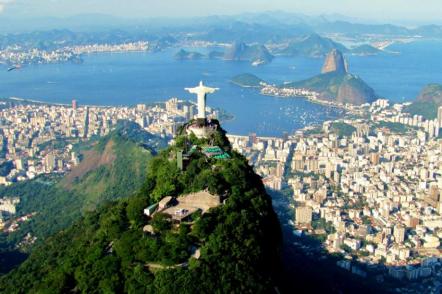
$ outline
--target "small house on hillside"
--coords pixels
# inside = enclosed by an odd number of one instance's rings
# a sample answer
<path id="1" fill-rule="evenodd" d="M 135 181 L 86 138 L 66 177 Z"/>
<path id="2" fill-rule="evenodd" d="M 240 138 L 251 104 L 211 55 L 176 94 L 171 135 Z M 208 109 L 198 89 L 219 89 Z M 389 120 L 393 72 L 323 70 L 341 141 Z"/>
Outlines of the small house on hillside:
<path id="1" fill-rule="evenodd" d="M 158 204 L 158 208 L 160 211 L 168 208 L 174 205 L 175 199 L 174 197 L 170 196 L 165 196 Z"/>
<path id="2" fill-rule="evenodd" d="M 158 207 L 158 203 L 156 203 L 144 209 L 144 214 L 149 217 L 152 216 L 157 209 Z"/>

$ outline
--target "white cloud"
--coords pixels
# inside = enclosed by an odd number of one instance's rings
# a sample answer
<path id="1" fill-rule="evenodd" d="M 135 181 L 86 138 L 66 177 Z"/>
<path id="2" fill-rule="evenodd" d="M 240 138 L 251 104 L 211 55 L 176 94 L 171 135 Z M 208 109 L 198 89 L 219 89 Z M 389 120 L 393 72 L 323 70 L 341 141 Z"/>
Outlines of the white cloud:
<path id="1" fill-rule="evenodd" d="M 16 0 L 0 0 L 0 13 L 2 13 L 7 5 L 10 4 Z"/>

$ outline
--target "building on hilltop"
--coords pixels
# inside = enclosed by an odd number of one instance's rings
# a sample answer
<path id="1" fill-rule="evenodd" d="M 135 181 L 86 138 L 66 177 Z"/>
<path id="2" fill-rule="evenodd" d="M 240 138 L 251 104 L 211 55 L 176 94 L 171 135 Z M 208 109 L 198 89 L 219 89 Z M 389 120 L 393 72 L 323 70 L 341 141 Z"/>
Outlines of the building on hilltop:
<path id="1" fill-rule="evenodd" d="M 152 205 L 143 210 L 146 216 L 153 217 L 157 213 L 163 213 L 169 215 L 173 221 L 179 222 L 187 220 L 192 214 L 198 211 L 204 214 L 212 208 L 216 207 L 221 205 L 221 197 L 218 195 L 214 195 L 206 191 L 199 191 L 201 192 L 192 193 L 181 196 L 177 198 L 170 196 L 165 197 L 157 204 Z"/>

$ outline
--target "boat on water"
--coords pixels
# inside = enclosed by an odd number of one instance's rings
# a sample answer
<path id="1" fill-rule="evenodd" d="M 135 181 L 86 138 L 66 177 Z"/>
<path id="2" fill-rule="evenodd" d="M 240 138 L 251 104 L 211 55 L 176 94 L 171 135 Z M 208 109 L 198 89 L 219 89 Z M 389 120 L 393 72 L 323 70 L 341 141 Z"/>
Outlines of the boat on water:
<path id="1" fill-rule="evenodd" d="M 14 70 L 16 70 L 21 69 L 21 65 L 14 65 L 16 66 L 9 67 L 7 71 L 10 72 Z"/>
<path id="2" fill-rule="evenodd" d="M 265 61 L 261 59 L 258 59 L 252 62 L 252 66 L 258 67 L 256 66 L 264 65 L 266 62 Z"/>

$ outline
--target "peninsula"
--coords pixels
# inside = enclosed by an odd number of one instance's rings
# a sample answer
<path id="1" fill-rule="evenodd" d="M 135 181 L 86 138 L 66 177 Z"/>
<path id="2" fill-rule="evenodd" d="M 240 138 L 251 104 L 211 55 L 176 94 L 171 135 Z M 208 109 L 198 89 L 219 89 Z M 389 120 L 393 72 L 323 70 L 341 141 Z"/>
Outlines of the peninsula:
<path id="1" fill-rule="evenodd" d="M 374 90 L 369 86 L 359 77 L 348 72 L 348 65 L 343 55 L 339 50 L 333 49 L 327 56 L 324 64 L 322 68 L 321 74 L 305 80 L 287 83 L 279 86 L 272 85 L 251 74 L 244 74 L 236 76 L 232 80 L 233 83 L 243 87 L 248 87 L 261 88 L 261 93 L 267 95 L 290 97 L 306 97 L 310 100 L 329 105 L 341 106 L 346 104 L 355 105 L 360 105 L 373 102 L 378 97 Z"/>

